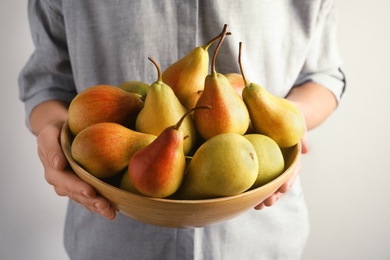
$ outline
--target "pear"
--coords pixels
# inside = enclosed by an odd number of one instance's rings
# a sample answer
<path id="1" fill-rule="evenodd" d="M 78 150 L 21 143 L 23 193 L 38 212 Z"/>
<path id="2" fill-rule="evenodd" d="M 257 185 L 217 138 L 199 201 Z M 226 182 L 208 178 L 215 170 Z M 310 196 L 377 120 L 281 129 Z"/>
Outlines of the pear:
<path id="1" fill-rule="evenodd" d="M 98 178 L 107 178 L 115 175 L 126 169 L 129 161 L 135 152 L 149 144 L 156 139 L 156 135 L 147 134 L 134 131 L 119 124 L 110 122 L 102 122 L 89 126 L 80 132 L 74 139 L 71 146 L 71 153 L 74 160 L 89 173 Z"/>
<path id="2" fill-rule="evenodd" d="M 157 81 L 151 84 L 142 109 L 139 113 L 136 119 L 135 129 L 138 131 L 151 134 L 158 136 L 164 129 L 175 124 L 187 111 L 187 110 L 180 102 L 170 87 L 163 82 L 160 69 L 157 63 L 151 58 L 148 59 L 157 67 L 158 77 Z M 190 152 L 196 141 L 196 131 L 194 123 L 191 117 L 185 117 L 184 121 L 181 128 L 185 135 L 189 136 L 184 143 L 184 150 L 186 154 Z"/>
<path id="3" fill-rule="evenodd" d="M 184 140 L 186 137 L 180 127 L 188 114 L 193 111 L 190 111 L 185 113 L 175 125 L 166 128 L 153 142 L 136 152 L 131 158 L 129 163 L 128 170 L 131 182 L 137 191 L 147 196 L 161 198 L 167 197 L 175 193 L 181 185 L 184 175 L 186 167 L 186 157 L 184 151 Z"/>
<path id="4" fill-rule="evenodd" d="M 128 172 L 128 169 L 126 169 L 126 170 L 123 174 L 120 181 L 119 186 L 120 189 L 131 192 L 137 194 L 141 194 L 134 186 L 130 179 L 130 176 Z"/>
<path id="5" fill-rule="evenodd" d="M 186 55 L 171 65 L 163 72 L 162 77 L 163 81 L 172 88 L 175 94 L 187 110 L 194 108 L 199 97 L 198 92 L 203 90 L 204 86 L 204 80 L 208 73 L 209 61 L 209 56 L 208 49 L 213 43 L 221 37 L 219 34 L 218 36 L 209 41 L 206 45 L 196 47 Z"/>
<path id="6" fill-rule="evenodd" d="M 149 84 L 143 82 L 141 81 L 134 80 L 130 81 L 127 81 L 122 83 L 117 87 L 127 92 L 134 93 L 141 95 L 143 99 L 145 98 L 147 93 L 149 89 Z"/>
<path id="7" fill-rule="evenodd" d="M 235 73 L 228 73 L 224 75 L 228 80 L 230 84 L 239 96 L 242 98 L 242 90 L 244 89 L 245 85 L 245 83 L 241 74 Z"/>
<path id="8" fill-rule="evenodd" d="M 258 161 L 255 149 L 251 143 L 243 136 L 235 133 L 225 133 L 213 137 L 204 142 L 195 153 L 189 164 L 188 169 L 183 182 L 178 193 L 181 199 L 204 199 L 221 197 L 235 195 L 239 194 L 249 189 L 254 183 L 258 175 Z"/>
<path id="9" fill-rule="evenodd" d="M 305 128 L 305 122 L 303 116 L 297 108 L 296 106 L 286 99 L 272 95 L 264 88 L 258 84 L 249 82 L 246 78 L 243 69 L 241 61 L 241 52 L 242 44 L 240 41 L 239 62 L 241 71 L 245 84 L 242 94 L 243 99 L 249 111 L 252 126 L 255 133 L 263 134 L 268 136 L 274 140 L 280 147 L 285 148 L 293 146 L 297 144 L 303 135 Z"/>
<path id="10" fill-rule="evenodd" d="M 77 135 L 81 130 L 93 124 L 101 122 L 115 122 L 126 126 L 130 123 L 129 121 L 140 111 L 143 106 L 143 102 L 139 94 L 131 93 L 125 91 L 113 86 L 107 85 L 97 85 L 86 89 L 76 95 L 70 104 L 68 112 L 68 118 L 69 128 L 73 135 Z"/>
<path id="11" fill-rule="evenodd" d="M 223 32 L 214 54 L 211 66 L 211 74 L 206 76 L 203 91 L 198 99 L 197 106 L 211 105 L 212 109 L 208 110 L 194 110 L 194 119 L 196 127 L 199 133 L 205 140 L 222 133 L 237 133 L 242 135 L 246 133 L 250 123 L 249 114 L 244 102 L 232 87 L 226 77 L 222 74 L 216 72 L 215 67 L 215 60 L 219 49 L 226 35 L 227 25 L 225 25 Z"/>
<path id="12" fill-rule="evenodd" d="M 258 174 L 257 178 L 255 182 L 251 188 L 256 188 L 261 186 L 273 180 L 281 174 L 284 170 L 285 165 L 284 158 L 282 152 L 280 148 L 274 140 L 269 137 L 265 135 L 257 134 L 248 134 L 243 136 L 252 143 L 255 149 L 258 160 Z"/>

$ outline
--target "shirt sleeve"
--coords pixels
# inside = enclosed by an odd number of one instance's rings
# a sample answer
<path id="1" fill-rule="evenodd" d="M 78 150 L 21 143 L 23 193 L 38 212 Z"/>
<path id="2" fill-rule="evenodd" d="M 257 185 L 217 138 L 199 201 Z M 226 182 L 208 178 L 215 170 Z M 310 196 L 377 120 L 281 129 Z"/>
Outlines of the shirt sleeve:
<path id="1" fill-rule="evenodd" d="M 66 35 L 64 21 L 59 9 L 56 9 L 48 4 L 48 1 L 42 0 L 29 0 L 28 7 L 28 13 L 31 33 L 34 46 L 34 51 L 21 72 L 18 79 L 19 87 L 19 97 L 25 103 L 26 121 L 27 126 L 30 127 L 29 121 L 29 117 L 34 107 L 40 103 L 49 100 L 60 100 L 69 103 L 75 96 L 76 92 L 66 40 Z"/>
<path id="2" fill-rule="evenodd" d="M 324 1 L 311 43 L 307 58 L 300 74 L 295 84 L 293 85 L 298 86 L 306 82 L 314 82 L 323 86 L 331 91 L 339 102 L 340 102 L 345 91 L 346 85 L 345 76 L 341 69 L 341 65 L 342 61 L 338 52 L 337 39 L 337 27 L 336 23 L 337 17 L 334 1 Z"/>

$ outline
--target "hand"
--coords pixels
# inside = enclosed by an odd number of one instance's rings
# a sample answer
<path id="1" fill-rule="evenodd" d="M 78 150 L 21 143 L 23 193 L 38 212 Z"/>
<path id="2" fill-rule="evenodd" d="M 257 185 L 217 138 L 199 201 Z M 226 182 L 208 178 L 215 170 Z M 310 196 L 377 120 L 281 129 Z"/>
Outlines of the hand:
<path id="1" fill-rule="evenodd" d="M 69 168 L 68 163 L 59 142 L 59 138 L 62 126 L 64 122 L 58 122 L 44 128 L 39 134 L 37 138 L 38 150 L 38 154 L 44 168 L 45 180 L 54 187 L 56 193 L 60 196 L 66 196 L 82 205 L 89 210 L 97 213 L 110 220 L 114 219 L 116 215 L 114 208 L 110 204 L 108 200 L 98 195 L 93 187 L 83 181 Z"/>
<path id="2" fill-rule="evenodd" d="M 264 208 L 265 207 L 269 207 L 273 205 L 291 188 L 300 172 L 301 168 L 301 161 L 300 158 L 295 169 L 291 177 L 274 193 L 269 197 L 255 207 L 256 210 L 260 210 Z M 302 148 L 301 153 L 305 155 L 308 151 L 307 130 L 305 130 L 301 140 Z"/>

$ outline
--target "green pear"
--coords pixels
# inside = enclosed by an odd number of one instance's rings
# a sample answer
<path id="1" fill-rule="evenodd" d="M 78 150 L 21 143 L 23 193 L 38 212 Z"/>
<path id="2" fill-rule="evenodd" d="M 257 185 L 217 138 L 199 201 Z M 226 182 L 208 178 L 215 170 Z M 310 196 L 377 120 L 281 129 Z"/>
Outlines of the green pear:
<path id="1" fill-rule="evenodd" d="M 119 186 L 120 189 L 131 192 L 137 194 L 141 194 L 134 186 L 132 182 L 131 181 L 130 176 L 128 172 L 128 167 L 125 172 L 123 174 L 120 181 Z"/>
<path id="2" fill-rule="evenodd" d="M 157 81 L 151 84 L 142 109 L 139 113 L 136 120 L 135 129 L 140 132 L 156 135 L 157 136 L 168 127 L 173 125 L 188 111 L 180 102 L 170 87 L 162 81 L 161 72 L 159 66 L 153 59 L 149 58 L 157 68 L 158 76 Z M 191 117 L 186 117 L 182 124 L 181 129 L 185 135 L 189 136 L 184 142 L 184 150 L 186 154 L 190 152 L 196 141 L 196 131 L 194 123 Z"/>
<path id="3" fill-rule="evenodd" d="M 127 92 L 134 93 L 138 94 L 142 96 L 142 98 L 145 98 L 149 89 L 149 84 L 145 83 L 141 81 L 134 80 L 132 81 L 128 81 L 124 82 L 117 87 Z"/>
<path id="4" fill-rule="evenodd" d="M 255 182 L 251 188 L 256 188 L 261 186 L 273 180 L 281 174 L 284 170 L 285 165 L 283 156 L 282 152 L 280 148 L 274 140 L 267 136 L 259 134 L 248 134 L 243 136 L 249 140 L 255 149 L 258 160 L 259 167 L 258 168 L 258 174 L 257 178 Z"/>
<path id="5" fill-rule="evenodd" d="M 245 134 L 249 127 L 250 120 L 248 110 L 242 98 L 238 95 L 230 84 L 227 78 L 222 74 L 216 72 L 215 67 L 215 60 L 219 49 L 226 35 L 227 25 L 225 25 L 222 35 L 214 53 L 211 66 L 211 74 L 206 76 L 204 87 L 203 91 L 198 99 L 197 106 L 202 106 L 209 105 L 213 108 L 209 110 L 194 110 L 194 119 L 196 127 L 201 137 L 206 140 L 221 133 L 237 133 L 242 135 Z"/>
<path id="6" fill-rule="evenodd" d="M 234 133 L 226 133 L 212 137 L 203 143 L 194 154 L 192 159 L 189 164 L 188 169 L 183 182 L 178 193 L 181 199 L 201 199 L 214 198 L 234 195 L 239 194 L 249 189 L 254 183 L 258 175 L 258 161 L 255 148 L 244 136 Z"/>
<path id="7" fill-rule="evenodd" d="M 131 124 L 131 119 L 141 110 L 143 103 L 141 95 L 124 91 L 116 87 L 108 85 L 97 85 L 86 89 L 76 95 L 70 104 L 68 111 L 68 120 L 69 128 L 73 135 L 77 135 L 82 130 L 88 126 L 101 122 L 115 122 L 126 126 Z"/>
<path id="8" fill-rule="evenodd" d="M 242 92 L 243 99 L 248 109 L 253 130 L 256 133 L 267 135 L 273 139 L 279 146 L 284 148 L 293 146 L 297 144 L 301 138 L 305 130 L 305 123 L 304 118 L 296 106 L 286 99 L 279 97 L 273 95 L 260 85 L 255 83 L 251 83 L 247 80 L 243 71 L 241 60 L 241 48 L 242 44 L 240 41 L 240 49 L 239 62 L 242 75 L 245 82 L 245 87 Z"/>
<path id="9" fill-rule="evenodd" d="M 107 178 L 115 175 L 125 170 L 128 165 L 130 159 L 136 151 L 144 147 L 155 140 L 156 136 L 150 134 L 140 133 L 125 127 L 119 124 L 110 122 L 102 122 L 89 126 L 81 131 L 74 139 L 71 146 L 71 153 L 74 160 L 89 173 L 98 178 Z"/>

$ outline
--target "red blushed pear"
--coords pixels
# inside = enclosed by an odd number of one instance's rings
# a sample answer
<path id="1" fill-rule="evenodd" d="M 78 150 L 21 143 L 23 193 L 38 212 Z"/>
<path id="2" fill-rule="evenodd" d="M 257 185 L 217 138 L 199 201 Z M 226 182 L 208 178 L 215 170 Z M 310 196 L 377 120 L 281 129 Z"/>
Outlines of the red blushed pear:
<path id="1" fill-rule="evenodd" d="M 114 122 L 125 126 L 129 126 L 131 122 L 130 122 L 139 112 L 143 108 L 143 103 L 141 95 L 133 93 L 130 93 L 116 87 L 108 85 L 95 85 L 81 92 L 74 98 L 70 104 L 68 112 L 68 121 L 70 130 L 73 135 L 77 135 L 82 130 L 91 125 L 102 122 Z"/>
<path id="2" fill-rule="evenodd" d="M 230 133 L 245 134 L 249 126 L 250 121 L 248 111 L 242 99 L 235 91 L 230 84 L 227 78 L 222 74 L 216 72 L 215 67 L 215 60 L 219 49 L 226 36 L 227 29 L 227 25 L 225 25 L 219 42 L 217 46 L 212 60 L 211 69 L 211 74 L 206 76 L 204 89 L 197 103 L 197 106 L 211 105 L 212 109 L 208 110 L 194 110 L 194 119 L 196 127 L 199 133 L 205 140 L 222 133 Z"/>
<path id="3" fill-rule="evenodd" d="M 179 189 L 184 177 L 186 166 L 186 160 L 183 143 L 186 137 L 180 127 L 187 115 L 191 113 L 192 109 L 182 116 L 180 120 L 175 125 L 168 127 L 163 131 L 158 136 L 152 143 L 136 152 L 131 158 L 129 162 L 128 171 L 131 182 L 137 191 L 146 196 L 160 198 L 164 198 L 173 194 Z M 193 109 L 200 109 L 211 108 L 208 106 L 197 107 Z"/>
<path id="4" fill-rule="evenodd" d="M 74 139 L 71 146 L 71 153 L 74 160 L 87 171 L 94 176 L 98 178 L 109 178 L 119 173 L 127 168 L 129 160 L 135 152 L 149 144 L 156 139 L 156 136 L 137 132 L 119 124 L 111 122 L 100 122 L 87 127 L 80 132 Z"/>
<path id="5" fill-rule="evenodd" d="M 235 73 L 229 73 L 225 74 L 225 78 L 226 77 L 233 88 L 240 97 L 242 97 L 242 91 L 245 87 L 245 83 L 241 74 Z"/>
<path id="6" fill-rule="evenodd" d="M 245 84 L 242 94 L 243 99 L 248 108 L 254 133 L 262 134 L 271 138 L 282 148 L 287 148 L 293 146 L 299 142 L 305 130 L 305 124 L 304 117 L 294 104 L 286 99 L 272 95 L 261 86 L 255 83 L 248 82 L 243 71 L 241 59 L 242 48 L 242 44 L 240 41 L 239 50 L 239 63 Z"/>

